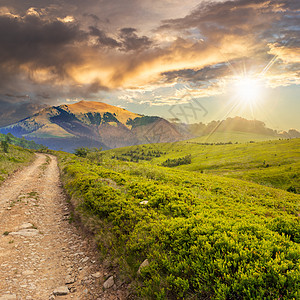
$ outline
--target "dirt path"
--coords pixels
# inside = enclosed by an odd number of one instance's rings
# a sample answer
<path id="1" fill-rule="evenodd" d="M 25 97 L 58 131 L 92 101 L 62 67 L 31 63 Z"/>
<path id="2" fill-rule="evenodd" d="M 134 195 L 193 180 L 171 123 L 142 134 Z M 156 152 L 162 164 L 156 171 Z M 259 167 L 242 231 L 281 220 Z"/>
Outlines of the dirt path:
<path id="1" fill-rule="evenodd" d="M 37 154 L 36 160 L 28 167 L 12 176 L 0 186 L 0 300 L 17 299 L 32 299 L 36 300 L 59 299 L 125 299 L 125 295 L 115 279 L 112 286 L 103 290 L 103 283 L 114 274 L 102 268 L 98 262 L 97 253 L 90 237 L 85 235 L 81 229 L 69 222 L 71 212 L 60 182 L 56 158 L 42 154 Z"/>

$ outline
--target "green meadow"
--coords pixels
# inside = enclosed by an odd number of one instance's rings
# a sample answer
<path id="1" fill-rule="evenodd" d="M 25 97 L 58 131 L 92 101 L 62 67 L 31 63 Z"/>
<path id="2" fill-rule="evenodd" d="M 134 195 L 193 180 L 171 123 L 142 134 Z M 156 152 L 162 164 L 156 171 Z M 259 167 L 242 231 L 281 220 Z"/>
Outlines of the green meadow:
<path id="1" fill-rule="evenodd" d="M 174 168 L 182 170 L 212 174 L 241 179 L 276 188 L 280 188 L 286 190 L 293 190 L 300 194 L 300 139 L 292 139 L 290 140 L 279 140 L 260 142 L 252 142 L 233 144 L 223 144 L 220 142 L 213 144 L 206 142 L 202 143 L 191 140 L 170 144 L 158 144 L 134 146 L 111 150 L 104 152 L 107 157 L 114 157 L 131 161 L 146 162 L 157 165 L 162 165 L 168 159 L 178 159 L 191 154 L 191 163 L 177 166 Z M 153 152 L 159 154 L 159 158 L 151 154 Z M 150 153 L 150 160 L 147 160 L 147 153 Z"/>
<path id="2" fill-rule="evenodd" d="M 103 259 L 109 258 L 113 266 L 118 267 L 125 278 L 131 282 L 136 296 L 142 299 L 299 299 L 300 281 L 299 252 L 300 233 L 299 212 L 300 196 L 296 193 L 299 186 L 299 139 L 255 143 L 206 145 L 188 141 L 171 144 L 142 145 L 106 151 L 101 155 L 89 154 L 84 158 L 62 152 L 58 154 L 63 183 L 79 214 L 94 231 Z M 137 272 L 141 263 L 146 260 L 150 264 Z M 294 189 L 285 190 L 293 184 Z M 179 164 L 172 167 L 161 166 Z"/>

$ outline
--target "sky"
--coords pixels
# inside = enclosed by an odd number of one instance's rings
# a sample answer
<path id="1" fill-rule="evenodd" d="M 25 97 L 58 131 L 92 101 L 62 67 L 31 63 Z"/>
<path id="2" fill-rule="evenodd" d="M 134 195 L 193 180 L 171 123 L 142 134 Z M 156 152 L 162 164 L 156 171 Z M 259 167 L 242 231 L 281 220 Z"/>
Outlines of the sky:
<path id="1" fill-rule="evenodd" d="M 300 128 L 300 0 L 234 0 L 230 1 L 214 0 L 209 1 L 195 0 L 83 0 L 1 0 L 0 7 L 0 126 L 4 126 L 31 115 L 45 106 L 72 103 L 83 100 L 100 101 L 115 105 L 146 115 L 158 115 L 168 119 L 176 119 L 187 123 L 206 122 L 237 116 L 264 121 L 267 126 L 278 129 Z"/>

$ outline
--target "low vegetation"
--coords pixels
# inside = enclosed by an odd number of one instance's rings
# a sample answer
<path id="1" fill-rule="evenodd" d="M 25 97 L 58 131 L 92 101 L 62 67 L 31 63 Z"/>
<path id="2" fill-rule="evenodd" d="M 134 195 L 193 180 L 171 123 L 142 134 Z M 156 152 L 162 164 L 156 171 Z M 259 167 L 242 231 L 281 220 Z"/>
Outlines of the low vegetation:
<path id="1" fill-rule="evenodd" d="M 30 163 L 34 158 L 34 154 L 33 151 L 9 144 L 6 142 L 4 147 L 3 148 L 3 143 L 1 143 L 0 152 L 0 183 L 6 179 L 9 175 L 19 168 Z"/>
<path id="2" fill-rule="evenodd" d="M 294 168 L 298 156 L 291 154 L 290 150 L 298 146 L 286 143 L 280 144 L 263 144 L 264 153 L 251 147 L 252 159 L 245 145 L 206 146 L 200 145 L 192 146 L 186 143 L 176 144 L 169 148 L 160 145 L 156 150 L 167 154 L 153 159 L 150 163 L 146 161 L 135 163 L 111 159 L 112 155 L 120 156 L 124 153 L 128 153 L 128 148 L 105 152 L 99 161 L 64 153 L 59 153 L 59 162 L 65 187 L 81 214 L 97 221 L 101 226 L 97 227 L 96 233 L 99 246 L 104 256 L 109 256 L 135 284 L 135 292 L 144 299 L 299 299 L 300 283 L 299 255 L 300 251 L 299 195 L 282 190 L 222 176 L 159 166 L 167 158 L 178 159 L 183 153 L 192 157 L 191 164 L 178 166 L 178 168 L 194 169 L 201 160 L 206 173 L 209 165 L 224 173 L 226 166 L 230 170 L 236 169 L 242 174 L 241 178 L 247 174 L 247 167 L 254 166 L 263 172 L 272 170 L 275 162 Z M 150 264 L 137 273 L 140 265 L 146 258 Z M 216 156 L 231 156 L 231 162 Z M 277 155 L 269 156 L 275 146 Z M 230 147 L 238 147 L 239 155 Z M 140 149 L 141 145 L 130 149 Z M 221 162 L 217 169 L 217 160 Z M 259 152 L 259 157 L 254 156 Z"/>

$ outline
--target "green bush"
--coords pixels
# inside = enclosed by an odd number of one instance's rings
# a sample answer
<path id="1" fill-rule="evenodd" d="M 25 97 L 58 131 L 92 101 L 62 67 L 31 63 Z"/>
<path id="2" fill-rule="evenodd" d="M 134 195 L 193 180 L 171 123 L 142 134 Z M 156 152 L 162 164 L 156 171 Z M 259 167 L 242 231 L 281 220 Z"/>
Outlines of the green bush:
<path id="1" fill-rule="evenodd" d="M 191 155 L 188 155 L 183 157 L 175 159 L 168 159 L 162 163 L 162 166 L 169 167 L 175 167 L 175 166 L 191 164 Z"/>
<path id="2" fill-rule="evenodd" d="M 1 146 L 2 150 L 4 153 L 8 153 L 9 145 L 7 141 L 1 141 Z"/>
<path id="3" fill-rule="evenodd" d="M 287 190 L 289 192 L 295 193 L 296 195 L 297 191 L 296 188 L 294 186 L 290 186 Z"/>
<path id="4" fill-rule="evenodd" d="M 74 154 L 79 157 L 87 157 L 87 156 L 90 151 L 90 149 L 86 147 L 81 147 L 76 149 L 75 148 Z"/>

